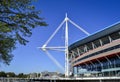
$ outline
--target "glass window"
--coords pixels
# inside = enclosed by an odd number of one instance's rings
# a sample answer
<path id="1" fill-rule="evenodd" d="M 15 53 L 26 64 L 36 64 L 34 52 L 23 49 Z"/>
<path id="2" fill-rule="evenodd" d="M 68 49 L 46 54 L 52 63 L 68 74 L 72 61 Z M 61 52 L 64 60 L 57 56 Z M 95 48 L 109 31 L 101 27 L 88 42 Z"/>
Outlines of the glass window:
<path id="1" fill-rule="evenodd" d="M 108 44 L 106 43 L 110 43 L 108 36 L 107 36 L 105 37 L 104 37 L 101 39 L 103 43 L 103 45 Z"/>
<path id="2" fill-rule="evenodd" d="M 80 54 L 81 56 L 84 52 L 84 46 L 79 46 L 79 49 L 78 47 Z"/>
<path id="3" fill-rule="evenodd" d="M 113 41 L 114 40 L 119 39 L 120 37 L 120 32 L 117 32 L 113 33 L 110 35 Z"/>
<path id="4" fill-rule="evenodd" d="M 92 50 L 93 49 L 92 44 L 93 43 L 87 43 L 86 45 L 88 49 L 88 50 Z"/>
<path id="5" fill-rule="evenodd" d="M 100 41 L 99 40 L 96 40 L 92 42 L 96 45 L 94 46 L 97 47 L 101 46 L 100 43 Z"/>

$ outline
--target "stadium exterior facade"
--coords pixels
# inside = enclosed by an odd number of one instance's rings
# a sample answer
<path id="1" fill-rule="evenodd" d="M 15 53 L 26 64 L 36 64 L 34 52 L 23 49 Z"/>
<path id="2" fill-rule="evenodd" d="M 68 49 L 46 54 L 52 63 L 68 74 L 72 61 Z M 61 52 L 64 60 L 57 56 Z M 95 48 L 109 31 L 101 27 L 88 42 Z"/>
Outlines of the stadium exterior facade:
<path id="1" fill-rule="evenodd" d="M 70 70 L 74 75 L 75 76 L 107 76 L 119 76 L 120 74 L 120 23 L 117 23 L 101 31 L 87 37 L 77 42 L 76 42 L 69 46 L 69 56 Z"/>

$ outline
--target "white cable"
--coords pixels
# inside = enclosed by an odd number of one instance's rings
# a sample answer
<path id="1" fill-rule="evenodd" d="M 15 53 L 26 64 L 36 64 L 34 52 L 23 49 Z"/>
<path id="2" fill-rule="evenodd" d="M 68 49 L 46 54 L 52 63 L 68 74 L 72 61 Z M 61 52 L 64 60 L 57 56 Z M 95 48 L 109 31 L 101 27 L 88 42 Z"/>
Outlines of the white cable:
<path id="1" fill-rule="evenodd" d="M 46 50 L 51 50 L 56 51 L 65 52 L 65 50 L 61 49 L 48 49 Z"/>
<path id="2" fill-rule="evenodd" d="M 89 36 L 91 34 L 89 33 L 78 25 L 71 20 L 69 19 L 67 20 L 71 23 L 83 32 Z"/>
<path id="3" fill-rule="evenodd" d="M 50 41 L 55 35 L 64 23 L 66 21 L 64 20 L 63 20 L 56 30 L 54 32 L 50 37 L 45 43 L 44 45 L 47 46 L 47 45 Z"/>
<path id="4" fill-rule="evenodd" d="M 51 55 L 48 51 L 45 51 L 47 55 L 58 67 L 63 71 L 64 71 L 64 67 Z"/>

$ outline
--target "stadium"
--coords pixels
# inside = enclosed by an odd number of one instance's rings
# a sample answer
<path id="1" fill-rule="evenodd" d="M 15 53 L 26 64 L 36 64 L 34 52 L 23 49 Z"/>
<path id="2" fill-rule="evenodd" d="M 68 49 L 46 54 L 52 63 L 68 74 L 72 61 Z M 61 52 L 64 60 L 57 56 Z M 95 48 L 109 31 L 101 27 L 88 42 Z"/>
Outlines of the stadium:
<path id="1" fill-rule="evenodd" d="M 69 46 L 69 60 L 70 70 L 68 71 L 72 72 L 73 75 L 77 77 L 88 76 L 111 76 L 120 76 L 120 23 L 119 23 L 112 25 L 105 29 L 87 37 L 83 39 L 76 42 Z"/>

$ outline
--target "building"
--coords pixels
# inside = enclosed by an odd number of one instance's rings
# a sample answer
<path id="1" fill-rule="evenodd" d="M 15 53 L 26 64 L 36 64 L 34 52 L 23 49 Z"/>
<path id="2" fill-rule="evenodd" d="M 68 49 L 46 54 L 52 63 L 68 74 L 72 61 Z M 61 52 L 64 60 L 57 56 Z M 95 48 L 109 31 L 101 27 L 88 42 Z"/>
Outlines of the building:
<path id="1" fill-rule="evenodd" d="M 43 71 L 45 72 L 41 72 L 42 76 L 46 77 L 47 76 L 53 76 L 59 74 L 57 72 L 53 72 Z"/>
<path id="2" fill-rule="evenodd" d="M 41 77 L 46 77 L 53 78 L 57 77 L 56 78 L 61 76 L 62 74 L 58 72 L 53 72 L 43 71 L 45 72 L 41 72 Z"/>
<path id="3" fill-rule="evenodd" d="M 101 31 L 87 37 L 81 40 L 76 42 L 69 46 L 69 54 L 70 70 L 74 75 L 75 76 L 79 77 L 80 76 L 119 76 L 120 74 L 120 23 L 117 23 Z"/>

